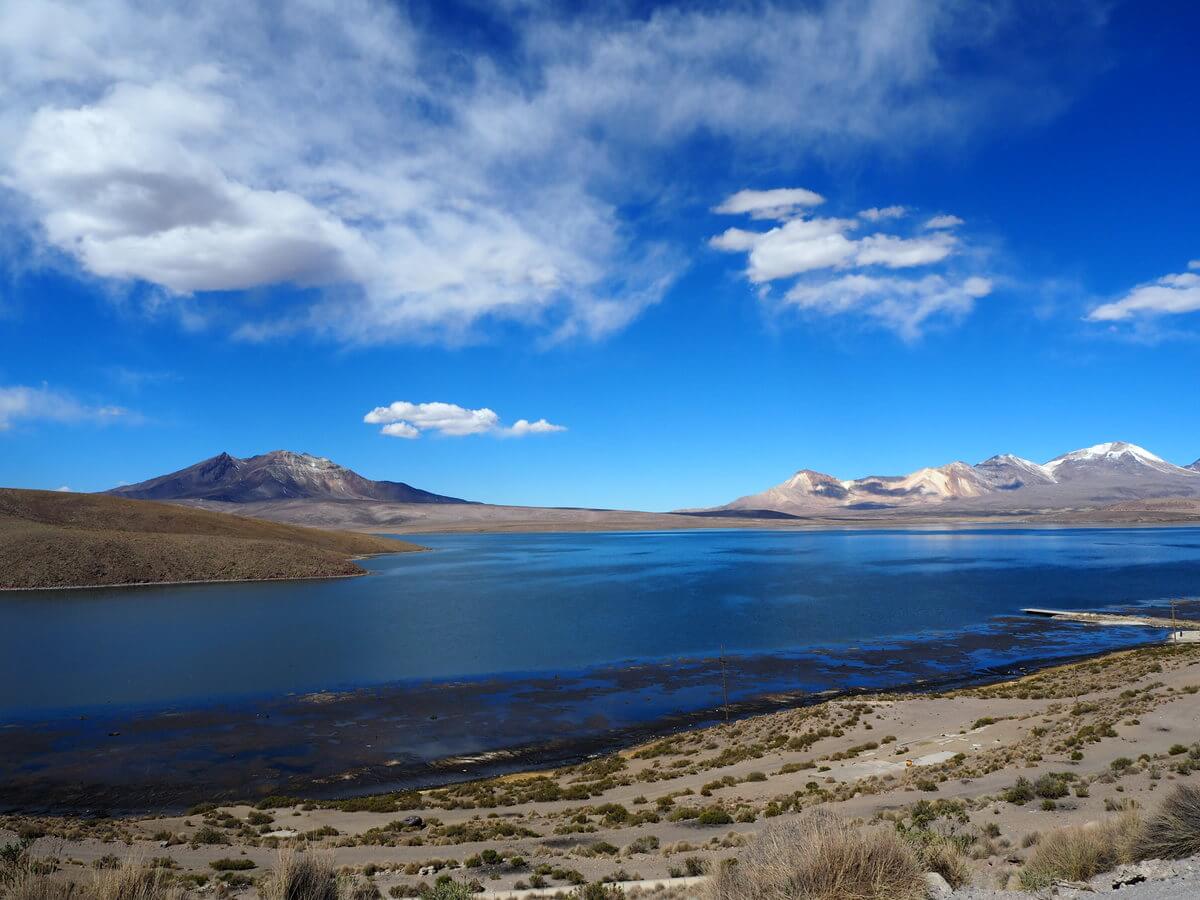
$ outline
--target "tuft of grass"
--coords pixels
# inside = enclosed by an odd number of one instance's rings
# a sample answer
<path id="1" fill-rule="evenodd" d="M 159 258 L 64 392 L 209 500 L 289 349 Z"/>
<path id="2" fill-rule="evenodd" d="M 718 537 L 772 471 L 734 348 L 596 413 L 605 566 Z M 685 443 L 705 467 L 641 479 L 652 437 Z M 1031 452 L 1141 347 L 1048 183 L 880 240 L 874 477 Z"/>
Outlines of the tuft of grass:
<path id="1" fill-rule="evenodd" d="M 331 859 L 321 854 L 303 853 L 287 849 L 281 851 L 272 873 L 260 883 L 259 892 L 264 900 L 338 900 L 338 888 L 335 870 Z"/>
<path id="2" fill-rule="evenodd" d="M 1139 859 L 1176 859 L 1200 854 L 1200 788 L 1193 785 L 1179 785 L 1165 798 L 1156 814 L 1147 821 L 1136 845 L 1136 854 Z"/>
<path id="3" fill-rule="evenodd" d="M 922 867 L 912 846 L 894 831 L 869 827 L 855 828 L 828 811 L 814 810 L 796 818 L 769 826 L 743 851 L 734 865 L 720 867 L 709 883 L 708 895 L 711 900 L 758 900 L 765 897 L 802 897 L 814 900 L 921 900 L 925 895 Z"/>
<path id="4" fill-rule="evenodd" d="M 1134 855 L 1134 843 L 1142 826 L 1135 812 L 1129 811 L 1120 817 L 1103 823 L 1065 827 L 1043 834 L 1037 843 L 1036 849 L 1020 875 L 1022 886 L 1028 890 L 1038 890 L 1049 886 L 1058 881 L 1073 881 L 1082 882 L 1115 868 L 1118 864 L 1131 861 Z"/>

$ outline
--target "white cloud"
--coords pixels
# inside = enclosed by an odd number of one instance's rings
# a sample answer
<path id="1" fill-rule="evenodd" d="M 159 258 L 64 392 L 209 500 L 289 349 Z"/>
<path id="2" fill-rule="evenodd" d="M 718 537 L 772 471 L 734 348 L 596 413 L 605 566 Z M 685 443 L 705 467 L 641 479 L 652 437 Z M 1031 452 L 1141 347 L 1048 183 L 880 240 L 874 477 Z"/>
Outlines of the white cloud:
<path id="1" fill-rule="evenodd" d="M 824 203 L 824 197 L 812 191 L 801 188 L 782 188 L 767 190 L 742 190 L 730 196 L 713 210 L 720 214 L 749 214 L 756 219 L 785 219 L 793 217 L 801 209 L 816 206 Z"/>
<path id="2" fill-rule="evenodd" d="M 1196 270 L 1200 269 L 1200 258 L 1195 260 L 1190 260 L 1188 265 L 1189 270 Z"/>
<path id="3" fill-rule="evenodd" d="M 964 225 L 965 223 L 963 219 L 955 215 L 942 214 L 932 217 L 925 222 L 923 227 L 928 230 L 951 229 Z"/>
<path id="4" fill-rule="evenodd" d="M 621 4 L 567 13 L 534 4 L 504 18 L 505 46 L 468 45 L 409 19 L 403 5 L 376 0 L 141 4 L 132 0 L 45 0 L 0 5 L 0 182 L 21 207 L 20 223 L 90 276 L 154 284 L 172 294 L 266 287 L 284 282 L 314 288 L 283 311 L 214 298 L 239 334 L 264 338 L 305 329 L 350 342 L 459 339 L 496 320 L 514 321 L 550 335 L 599 335 L 622 327 L 662 297 L 681 268 L 677 254 L 650 247 L 624 210 L 687 180 L 676 154 L 697 134 L 720 141 L 731 161 L 793 162 L 826 147 L 842 154 L 865 145 L 907 146 L 961 139 L 978 125 L 993 127 L 1010 109 L 1034 118 L 1061 101 L 1061 80 L 1048 77 L 1039 58 L 952 77 L 962 52 L 989 45 L 1010 14 L 1002 3 L 977 16 L 917 0 L 868 0 L 800 6 L 669 7 L 627 17 Z M 790 194 L 740 192 L 744 212 L 767 218 L 812 205 L 815 198 L 793 187 Z M 1097 24 L 1085 22 L 1071 34 L 1093 34 Z M 1011 99 L 1032 86 L 1022 105 Z"/>
<path id="5" fill-rule="evenodd" d="M 1200 275 L 1187 272 L 1179 274 L 1169 274 L 1153 282 L 1140 285 L 1118 300 L 1097 306 L 1089 312 L 1086 318 L 1092 321 L 1120 321 L 1142 316 L 1155 316 L 1190 313 L 1200 310 Z"/>
<path id="6" fill-rule="evenodd" d="M 836 266 L 850 259 L 856 253 L 856 244 L 844 234 L 855 226 L 855 221 L 846 219 L 812 219 L 796 218 L 766 232 L 751 232 L 732 228 L 709 242 L 714 248 L 729 252 L 749 251 L 747 276 L 753 283 L 761 283 L 808 271 Z"/>
<path id="7" fill-rule="evenodd" d="M 388 436 L 406 439 L 415 439 L 419 438 L 421 433 L 419 429 L 412 425 L 403 421 L 387 423 L 382 429 L 380 433 Z"/>
<path id="8" fill-rule="evenodd" d="M 54 489 L 57 492 L 71 492 L 71 488 L 67 485 L 62 485 Z"/>
<path id="9" fill-rule="evenodd" d="M 864 238 L 858 242 L 858 249 L 855 259 L 859 266 L 882 265 L 889 268 L 904 268 L 927 265 L 942 261 L 954 251 L 956 240 L 952 235 L 938 234 L 929 237 L 903 238 L 891 235 L 876 234 Z"/>
<path id="10" fill-rule="evenodd" d="M 503 426 L 497 413 L 488 408 L 470 409 L 444 402 L 415 403 L 404 401 L 397 401 L 386 406 L 374 408 L 362 418 L 366 424 L 382 424 L 381 434 L 407 439 L 416 439 L 426 432 L 455 437 L 482 434 L 491 434 L 503 437 L 519 437 L 531 434 L 541 434 L 565 431 L 566 427 L 553 424 L 543 418 L 532 422 L 521 418 L 511 426 Z"/>
<path id="11" fill-rule="evenodd" d="M 989 280 L 975 276 L 956 282 L 939 275 L 928 275 L 918 279 L 906 279 L 853 274 L 816 284 L 797 284 L 788 291 L 784 299 L 785 305 L 830 316 L 849 313 L 861 314 L 894 331 L 906 340 L 918 340 L 929 320 L 937 316 L 954 320 L 969 314 L 976 299 L 988 295 L 993 287 Z"/>
<path id="12" fill-rule="evenodd" d="M 565 426 L 553 424 L 542 418 L 533 422 L 523 419 L 518 419 L 507 431 L 513 436 L 523 436 L 527 434 L 537 434 L 561 432 L 567 430 Z"/>
<path id="13" fill-rule="evenodd" d="M 134 422 L 137 417 L 124 408 L 110 405 L 92 406 L 82 403 L 70 394 L 45 387 L 16 386 L 0 386 L 0 431 L 7 430 L 20 421 L 49 421 L 67 423 L 90 423 L 105 424 L 121 420 Z"/>
<path id="14" fill-rule="evenodd" d="M 915 340 L 933 317 L 956 320 L 969 313 L 977 299 L 991 293 L 991 281 L 975 274 L 940 272 L 905 278 L 867 274 L 880 269 L 896 270 L 928 268 L 945 262 L 960 251 L 960 238 L 944 230 L 907 236 L 879 232 L 859 237 L 853 234 L 862 221 L 879 222 L 903 218 L 908 209 L 898 206 L 862 210 L 856 219 L 806 217 L 804 210 L 795 211 L 792 218 L 763 232 L 731 228 L 709 240 L 710 246 L 721 251 L 747 253 L 746 278 L 760 287 L 760 297 L 771 300 L 768 282 L 799 276 L 778 306 L 831 315 L 857 315 L 895 331 L 906 340 Z"/>
<path id="15" fill-rule="evenodd" d="M 857 214 L 859 218 L 874 222 L 905 217 L 908 211 L 906 207 L 897 205 L 894 205 L 880 208 L 876 207 L 862 210 Z"/>

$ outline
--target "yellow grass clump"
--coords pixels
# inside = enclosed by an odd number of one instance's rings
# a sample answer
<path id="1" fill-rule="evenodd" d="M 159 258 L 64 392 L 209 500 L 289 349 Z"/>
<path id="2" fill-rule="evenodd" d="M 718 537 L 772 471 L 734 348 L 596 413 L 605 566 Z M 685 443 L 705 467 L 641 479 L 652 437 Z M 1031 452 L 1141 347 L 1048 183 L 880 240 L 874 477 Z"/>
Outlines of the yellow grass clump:
<path id="1" fill-rule="evenodd" d="M 921 900 L 925 895 L 923 872 L 917 856 L 910 844 L 893 830 L 876 827 L 854 827 L 830 812 L 816 810 L 792 820 L 767 827 L 743 852 L 733 864 L 721 867 L 712 879 L 708 895 L 713 900 L 891 900 Z"/>
<path id="2" fill-rule="evenodd" d="M 1065 827 L 1044 834 L 1037 843 L 1036 849 L 1021 874 L 1021 882 L 1026 889 L 1035 890 L 1051 885 L 1058 881 L 1084 882 L 1123 863 L 1132 861 L 1135 854 L 1135 844 L 1141 831 L 1141 822 L 1135 811 L 1129 811 L 1107 822 Z"/>
<path id="3" fill-rule="evenodd" d="M 1137 842 L 1136 853 L 1139 859 L 1177 859 L 1200 854 L 1200 788 L 1192 785 L 1179 785 L 1163 802 L 1157 813 L 1148 820 Z"/>

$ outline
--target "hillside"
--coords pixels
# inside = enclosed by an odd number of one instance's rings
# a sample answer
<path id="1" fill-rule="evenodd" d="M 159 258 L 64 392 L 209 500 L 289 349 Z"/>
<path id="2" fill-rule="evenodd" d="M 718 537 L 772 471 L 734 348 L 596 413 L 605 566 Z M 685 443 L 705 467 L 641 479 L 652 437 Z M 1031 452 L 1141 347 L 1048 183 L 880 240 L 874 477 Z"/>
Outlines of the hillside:
<path id="1" fill-rule="evenodd" d="M 351 557 L 421 549 L 409 543 L 367 535 L 311 529 L 178 506 L 95 495 L 0 488 L 0 588 L 15 589 L 220 580 L 261 580 L 354 575 L 363 573 Z"/>

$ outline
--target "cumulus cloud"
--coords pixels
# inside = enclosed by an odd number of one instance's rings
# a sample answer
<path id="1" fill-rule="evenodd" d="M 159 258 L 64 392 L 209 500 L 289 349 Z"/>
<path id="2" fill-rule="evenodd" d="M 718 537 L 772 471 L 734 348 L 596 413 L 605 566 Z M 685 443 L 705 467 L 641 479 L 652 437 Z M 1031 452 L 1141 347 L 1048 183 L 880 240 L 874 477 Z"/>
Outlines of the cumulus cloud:
<path id="1" fill-rule="evenodd" d="M 381 434 L 406 439 L 417 439 L 425 432 L 454 437 L 483 434 L 490 434 L 503 437 L 516 437 L 565 431 L 566 427 L 550 423 L 544 418 L 532 422 L 526 419 L 519 419 L 510 426 L 502 425 L 499 415 L 489 408 L 470 409 L 444 402 L 412 403 L 405 401 L 396 401 L 386 406 L 377 407 L 366 414 L 363 419 L 365 423 L 382 425 Z"/>
<path id="2" fill-rule="evenodd" d="M 1088 320 L 1100 322 L 1115 322 L 1141 317 L 1152 317 L 1190 313 L 1200 310 L 1200 274 L 1191 271 L 1184 273 L 1167 275 L 1153 282 L 1140 285 L 1118 300 L 1100 305 L 1092 309 L 1087 316 Z M 1189 263 L 1189 268 L 1196 268 L 1195 263 Z"/>
<path id="3" fill-rule="evenodd" d="M 105 424 L 123 420 L 134 421 L 137 417 L 128 410 L 118 406 L 108 405 L 95 406 L 84 404 L 68 393 L 52 389 L 45 385 L 38 387 L 15 385 L 11 386 L 0 386 L 0 431 L 8 430 L 20 421 L 48 421 L 74 424 L 79 423 Z"/>
<path id="4" fill-rule="evenodd" d="M 907 207 L 893 206 L 860 211 L 855 218 L 814 217 L 796 206 L 783 222 L 762 232 L 733 227 L 710 239 L 710 247 L 726 252 L 747 254 L 746 279 L 763 287 L 782 278 L 798 278 L 777 306 L 828 315 L 857 315 L 894 331 L 906 340 L 916 340 L 933 317 L 955 321 L 970 313 L 976 300 L 991 293 L 992 283 L 974 272 L 936 272 L 907 277 L 878 275 L 878 270 L 922 269 L 945 263 L 961 251 L 961 238 L 947 230 L 952 216 L 939 216 L 943 223 L 931 231 L 928 222 L 917 233 L 906 235 L 881 232 L 859 235 L 863 223 L 881 223 L 901 219 L 908 213 Z M 736 194 L 715 209 L 720 212 L 746 206 L 730 202 Z M 759 295 L 770 299 L 770 289 L 762 287 Z"/>
<path id="5" fill-rule="evenodd" d="M 1187 267 L 1191 270 L 1196 270 L 1200 269 L 1200 258 L 1195 260 L 1190 260 Z"/>
<path id="6" fill-rule="evenodd" d="M 951 229 L 964 225 L 965 223 L 963 219 L 955 215 L 942 214 L 932 217 L 925 222 L 923 227 L 928 230 Z"/>
<path id="7" fill-rule="evenodd" d="M 907 208 L 903 206 L 895 205 L 880 208 L 876 207 L 862 210 L 857 214 L 861 218 L 873 222 L 904 217 L 907 213 Z"/>
<path id="8" fill-rule="evenodd" d="M 906 0 L 859 0 L 799 5 L 667 6 L 633 17 L 621 6 L 527 5 L 497 24 L 504 41 L 462 43 L 458 28 L 436 27 L 441 4 L 411 19 L 404 5 L 377 0 L 304 0 L 283 4 L 116 0 L 46 0 L 0 5 L 0 182 L 19 208 L 18 223 L 89 276 L 157 286 L 172 297 L 292 284 L 307 288 L 286 310 L 213 297 L 239 334 L 261 338 L 307 330 L 351 342 L 458 339 L 501 319 L 557 336 L 604 334 L 620 328 L 662 297 L 682 267 L 680 255 L 653 246 L 625 211 L 675 181 L 689 193 L 688 169 L 677 164 L 679 149 L 697 134 L 723 142 L 731 159 L 792 160 L 815 149 L 944 142 L 1000 121 L 1008 110 L 1036 118 L 1060 104 L 1066 79 L 1049 77 L 1039 56 L 959 72 L 957 61 L 994 42 L 1012 11 L 999 1 L 984 15 L 957 13 L 953 5 Z M 729 211 L 776 220 L 819 201 L 809 190 L 741 191 Z M 1075 36 L 1099 31 L 1090 19 L 1061 32 Z M 1017 42 L 1005 41 L 1006 55 L 1022 55 Z"/>

